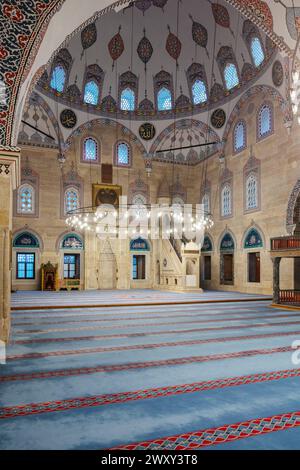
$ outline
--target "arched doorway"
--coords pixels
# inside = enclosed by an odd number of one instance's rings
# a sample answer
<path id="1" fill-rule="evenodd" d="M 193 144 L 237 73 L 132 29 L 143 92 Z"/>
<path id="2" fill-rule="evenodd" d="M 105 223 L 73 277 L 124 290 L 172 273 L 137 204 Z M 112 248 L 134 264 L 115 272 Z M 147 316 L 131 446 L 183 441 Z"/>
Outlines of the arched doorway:
<path id="1" fill-rule="evenodd" d="M 223 236 L 221 240 L 220 247 L 220 285 L 234 285 L 234 256 L 235 244 L 234 240 L 232 236 L 228 231 Z"/>
<path id="2" fill-rule="evenodd" d="M 67 233 L 61 239 L 59 245 L 60 256 L 59 263 L 59 289 L 64 290 L 79 290 L 84 288 L 84 245 L 82 237 L 75 233 Z"/>

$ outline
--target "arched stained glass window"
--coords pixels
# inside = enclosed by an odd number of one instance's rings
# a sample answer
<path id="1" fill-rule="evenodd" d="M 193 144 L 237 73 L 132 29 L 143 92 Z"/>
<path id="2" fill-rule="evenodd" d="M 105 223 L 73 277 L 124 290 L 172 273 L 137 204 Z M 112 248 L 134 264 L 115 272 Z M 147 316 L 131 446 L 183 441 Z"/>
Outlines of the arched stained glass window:
<path id="1" fill-rule="evenodd" d="M 130 164 L 130 149 L 128 144 L 124 142 L 121 142 L 117 144 L 116 149 L 116 164 L 122 166 L 129 166 Z"/>
<path id="2" fill-rule="evenodd" d="M 99 104 L 98 103 L 99 97 L 99 87 L 95 81 L 90 81 L 86 83 L 84 93 L 84 102 L 88 104 L 95 105 Z"/>
<path id="3" fill-rule="evenodd" d="M 172 98 L 171 93 L 169 89 L 165 87 L 163 87 L 158 91 L 157 96 L 157 108 L 159 111 L 170 110 L 172 109 Z"/>
<path id="4" fill-rule="evenodd" d="M 68 188 L 65 192 L 65 213 L 67 213 L 71 211 L 73 211 L 79 208 L 79 191 L 75 188 Z"/>
<path id="5" fill-rule="evenodd" d="M 234 131 L 234 152 L 238 152 L 246 148 L 246 127 L 245 122 L 241 121 L 239 121 L 236 125 Z"/>
<path id="6" fill-rule="evenodd" d="M 246 183 L 246 206 L 247 210 L 251 210 L 257 208 L 258 206 L 258 190 L 257 179 L 255 175 L 251 175 L 247 178 Z"/>
<path id="7" fill-rule="evenodd" d="M 229 63 L 225 66 L 224 71 L 224 77 L 227 89 L 230 90 L 235 87 L 239 84 L 239 81 L 238 74 L 236 66 L 232 63 Z"/>
<path id="8" fill-rule="evenodd" d="M 52 73 L 51 80 L 50 84 L 51 88 L 61 93 L 64 89 L 66 78 L 66 72 L 63 66 L 59 65 L 58 65 L 53 69 Z"/>
<path id="9" fill-rule="evenodd" d="M 251 44 L 250 44 L 253 61 L 256 67 L 258 67 L 261 65 L 265 58 L 264 52 L 262 47 L 260 39 L 257 37 L 253 37 L 251 40 Z"/>
<path id="10" fill-rule="evenodd" d="M 273 130 L 273 120 L 272 111 L 269 105 L 268 104 L 264 104 L 261 108 L 259 112 L 258 119 L 258 137 L 261 138 L 265 137 L 271 134 Z"/>
<path id="11" fill-rule="evenodd" d="M 223 217 L 226 217 L 231 215 L 232 207 L 231 188 L 227 183 L 222 190 L 221 199 L 221 213 Z"/>
<path id="12" fill-rule="evenodd" d="M 89 162 L 94 162 L 98 161 L 98 146 L 97 141 L 93 138 L 90 137 L 84 140 L 83 151 L 83 160 Z"/>
<path id="13" fill-rule="evenodd" d="M 202 199 L 202 202 L 203 208 L 206 214 L 209 214 L 210 212 L 210 199 L 209 194 L 205 193 Z"/>
<path id="14" fill-rule="evenodd" d="M 135 94 L 133 90 L 129 88 L 125 88 L 122 92 L 121 94 L 120 105 L 121 110 L 128 111 L 134 111 L 135 107 Z"/>
<path id="15" fill-rule="evenodd" d="M 20 214 L 34 214 L 35 210 L 35 191 L 33 187 L 29 184 L 23 184 L 18 190 L 17 211 Z"/>
<path id="16" fill-rule="evenodd" d="M 196 106 L 198 104 L 205 103 L 207 100 L 207 92 L 205 84 L 202 80 L 196 79 L 198 80 L 195 80 L 192 86 L 192 90 L 193 102 Z"/>

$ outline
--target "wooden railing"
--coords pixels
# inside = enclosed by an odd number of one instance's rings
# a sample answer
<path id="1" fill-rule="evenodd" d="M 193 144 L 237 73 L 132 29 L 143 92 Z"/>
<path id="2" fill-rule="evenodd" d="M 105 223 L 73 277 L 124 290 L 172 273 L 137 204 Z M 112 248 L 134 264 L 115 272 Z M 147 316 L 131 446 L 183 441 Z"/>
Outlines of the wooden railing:
<path id="1" fill-rule="evenodd" d="M 291 236 L 289 237 L 284 237 L 272 238 L 271 241 L 271 251 L 291 250 L 296 249 L 300 249 L 300 238 Z"/>
<path id="2" fill-rule="evenodd" d="M 279 295 L 279 302 L 283 304 L 300 304 L 300 290 L 280 290 Z"/>

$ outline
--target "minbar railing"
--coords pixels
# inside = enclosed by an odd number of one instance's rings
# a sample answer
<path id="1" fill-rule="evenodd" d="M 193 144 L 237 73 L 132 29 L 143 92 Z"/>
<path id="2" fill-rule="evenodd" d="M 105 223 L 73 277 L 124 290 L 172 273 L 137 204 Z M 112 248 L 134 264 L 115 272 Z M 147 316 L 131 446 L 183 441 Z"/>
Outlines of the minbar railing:
<path id="1" fill-rule="evenodd" d="M 300 249 L 300 238 L 298 237 L 291 236 L 289 237 L 284 237 L 272 238 L 271 241 L 271 251 L 291 250 L 296 249 Z"/>
<path id="2" fill-rule="evenodd" d="M 283 304 L 299 304 L 300 306 L 300 290 L 280 290 L 279 293 L 279 302 Z"/>

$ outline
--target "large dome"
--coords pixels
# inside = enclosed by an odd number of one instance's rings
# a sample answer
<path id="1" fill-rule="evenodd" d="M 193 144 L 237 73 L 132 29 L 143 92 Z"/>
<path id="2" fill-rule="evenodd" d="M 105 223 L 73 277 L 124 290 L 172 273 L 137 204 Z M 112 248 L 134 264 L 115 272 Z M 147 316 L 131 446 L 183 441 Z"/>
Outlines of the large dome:
<path id="1" fill-rule="evenodd" d="M 71 108 L 90 108 L 94 114 L 135 119 L 171 119 L 176 108 L 176 117 L 189 116 L 223 104 L 240 93 L 257 80 L 269 66 L 275 50 L 273 43 L 248 20 L 244 19 L 236 10 L 223 1 L 215 3 L 208 0 L 186 0 L 179 2 L 172 0 L 137 0 L 134 4 L 118 12 L 113 11 L 103 16 L 93 19 L 68 41 L 48 66 L 37 87 L 46 95 L 55 95 L 57 99 Z M 125 89 L 129 95 L 125 100 L 122 105 L 122 93 Z M 59 86 L 53 86 L 53 80 L 59 82 Z M 85 100 L 85 93 L 89 94 L 90 98 Z M 86 90 L 86 84 L 90 82 L 90 88 Z M 52 78 L 56 67 L 56 77 Z"/>

